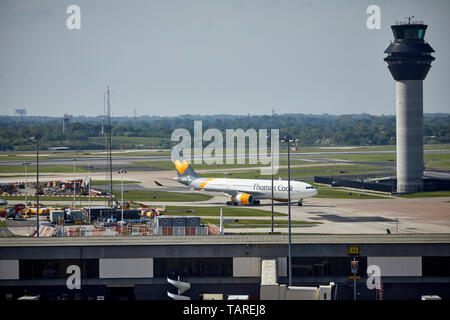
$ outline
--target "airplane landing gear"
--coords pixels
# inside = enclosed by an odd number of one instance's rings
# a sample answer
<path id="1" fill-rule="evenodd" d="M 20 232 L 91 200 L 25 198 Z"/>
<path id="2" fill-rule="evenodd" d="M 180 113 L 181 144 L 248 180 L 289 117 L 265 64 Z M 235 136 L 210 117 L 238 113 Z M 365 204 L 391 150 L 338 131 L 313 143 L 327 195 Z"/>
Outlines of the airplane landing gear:
<path id="1" fill-rule="evenodd" d="M 240 204 L 237 202 L 231 201 L 227 201 L 226 204 L 228 206 L 236 206 Z M 260 201 L 259 200 L 255 200 L 250 204 L 248 205 L 253 206 L 258 206 L 260 205 Z"/>

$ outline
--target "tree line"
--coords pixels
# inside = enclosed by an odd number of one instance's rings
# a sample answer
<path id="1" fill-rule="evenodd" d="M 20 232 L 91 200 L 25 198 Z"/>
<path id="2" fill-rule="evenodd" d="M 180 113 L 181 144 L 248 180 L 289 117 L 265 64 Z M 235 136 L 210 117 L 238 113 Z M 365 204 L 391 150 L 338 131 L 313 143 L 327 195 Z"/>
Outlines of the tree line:
<path id="1" fill-rule="evenodd" d="M 263 129 L 278 128 L 281 136 L 288 134 L 299 139 L 298 146 L 366 146 L 389 145 L 395 144 L 396 134 L 396 121 L 395 116 L 377 116 L 365 114 L 355 115 L 328 115 L 280 114 L 282 115 L 241 116 L 225 115 L 203 116 L 186 115 L 175 117 L 163 117 L 111 118 L 112 145 L 114 149 L 125 148 L 133 149 L 140 148 L 170 148 L 177 143 L 170 140 L 173 129 L 184 128 L 190 131 L 193 137 L 194 120 L 202 120 L 202 126 L 203 132 L 210 128 L 217 128 L 225 135 L 225 129 Z M 84 117 L 80 120 L 73 118 L 63 134 L 61 118 L 42 117 L 26 118 L 2 116 L 0 120 L 0 150 L 7 151 L 34 150 L 34 142 L 29 138 L 40 134 L 43 149 L 60 146 L 68 147 L 77 150 L 98 150 L 105 149 L 107 127 L 103 125 L 103 135 L 101 117 L 89 118 Z M 424 114 L 424 143 L 450 143 L 450 114 Z"/>

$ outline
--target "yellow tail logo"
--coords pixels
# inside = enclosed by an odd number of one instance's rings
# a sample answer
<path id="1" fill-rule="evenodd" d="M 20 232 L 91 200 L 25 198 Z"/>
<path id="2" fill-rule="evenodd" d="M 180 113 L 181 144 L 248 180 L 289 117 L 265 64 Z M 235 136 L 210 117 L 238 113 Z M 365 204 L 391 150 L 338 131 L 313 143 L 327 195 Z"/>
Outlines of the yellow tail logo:
<path id="1" fill-rule="evenodd" d="M 188 161 L 187 160 L 183 160 L 183 162 L 181 162 L 178 160 L 177 159 L 174 163 L 176 168 L 178 172 L 182 175 L 188 167 L 189 165 Z"/>

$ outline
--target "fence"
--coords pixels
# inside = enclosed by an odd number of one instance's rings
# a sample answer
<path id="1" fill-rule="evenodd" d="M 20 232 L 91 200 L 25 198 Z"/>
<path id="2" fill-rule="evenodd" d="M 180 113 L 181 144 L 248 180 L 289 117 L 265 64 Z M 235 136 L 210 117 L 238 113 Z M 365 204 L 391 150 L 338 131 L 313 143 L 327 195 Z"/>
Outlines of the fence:
<path id="1" fill-rule="evenodd" d="M 113 237 L 120 236 L 181 236 L 188 235 L 193 236 L 208 235 L 208 227 L 157 227 L 150 225 L 140 225 L 138 226 L 125 226 L 127 227 L 114 226 L 56 226 L 56 230 L 54 233 L 54 237 L 102 237 L 109 236 Z"/>
<path id="2" fill-rule="evenodd" d="M 385 172 L 368 174 L 354 175 L 326 176 L 314 176 L 314 182 L 318 183 L 329 184 L 333 186 L 340 187 L 338 186 L 370 190 L 393 193 L 396 192 L 397 183 L 396 182 L 396 173 L 392 171 L 393 172 Z M 445 178 L 427 177 L 423 179 L 423 192 L 450 190 L 450 180 Z M 444 169 L 439 172 L 447 172 L 447 169 Z"/>
<path id="3" fill-rule="evenodd" d="M 314 182 L 318 183 L 329 184 L 333 186 L 338 186 L 370 190 L 385 192 L 396 192 L 396 183 L 391 182 L 395 179 L 396 172 L 381 172 L 383 173 L 378 173 L 359 175 L 352 175 L 330 176 L 314 176 Z M 387 180 L 381 182 L 378 180 L 375 182 L 370 180 L 375 180 L 383 177 L 394 177 Z"/>
<path id="4" fill-rule="evenodd" d="M 206 227 L 167 227 L 161 226 L 155 228 L 157 237 L 158 236 L 180 236 L 189 235 L 191 236 L 208 235 L 208 228 Z"/>

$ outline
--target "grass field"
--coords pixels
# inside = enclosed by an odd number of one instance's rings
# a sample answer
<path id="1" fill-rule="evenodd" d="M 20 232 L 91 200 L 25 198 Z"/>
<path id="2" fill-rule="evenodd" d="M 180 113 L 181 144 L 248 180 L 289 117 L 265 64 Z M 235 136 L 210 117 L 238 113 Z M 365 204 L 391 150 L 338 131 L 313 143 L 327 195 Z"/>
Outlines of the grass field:
<path id="1" fill-rule="evenodd" d="M 450 169 L 450 162 L 428 162 L 425 164 L 426 168 L 437 168 Z"/>
<path id="2" fill-rule="evenodd" d="M 345 160 L 359 162 L 395 162 L 396 160 L 396 154 L 394 153 L 392 154 L 361 154 L 341 155 L 339 154 L 335 155 L 335 154 L 316 156 L 305 156 L 305 158 L 324 158 L 329 159 L 329 158 L 341 160 Z"/>
<path id="3" fill-rule="evenodd" d="M 376 151 L 396 151 L 396 145 L 388 145 L 386 146 L 364 146 L 342 147 L 299 147 L 294 153 L 321 152 L 339 152 L 346 151 L 353 152 Z M 40 159 L 85 157 L 94 156 L 100 156 L 105 154 L 105 150 L 75 150 L 61 151 L 41 150 L 41 154 Z M 131 148 L 133 144 L 143 144 L 145 148 L 150 149 L 151 146 L 158 143 L 165 138 L 137 137 L 113 137 L 113 143 L 124 144 Z M 2 151 L 0 154 L 0 161 L 15 160 L 35 160 L 35 151 Z M 122 153 L 117 153 L 122 150 L 113 150 L 113 156 L 124 154 L 131 156 L 145 156 L 166 155 L 170 155 L 171 151 L 162 151 L 134 150 L 130 152 Z M 450 150 L 450 144 L 424 144 L 424 150 Z M 106 137 L 90 137 L 90 141 L 98 143 L 103 143 Z M 286 149 L 280 145 L 279 153 L 286 153 Z M 270 149 L 268 151 L 270 154 Z"/>
<path id="4" fill-rule="evenodd" d="M 114 136 L 112 139 L 112 146 L 123 146 L 126 148 L 135 148 L 139 145 L 142 145 L 142 148 L 150 149 L 151 148 L 156 148 L 170 139 L 170 138 L 145 137 L 127 137 Z M 96 144 L 101 144 L 105 145 L 105 136 L 100 136 L 98 137 L 90 137 L 89 142 Z"/>
<path id="5" fill-rule="evenodd" d="M 186 215 L 205 216 L 215 216 L 219 217 L 221 208 L 223 209 L 223 216 L 244 217 L 256 216 L 265 217 L 265 216 L 270 217 L 271 215 L 271 211 L 257 209 L 245 207 L 224 206 L 224 207 L 212 207 L 178 206 L 165 206 L 166 210 L 165 215 L 178 215 L 182 216 Z M 274 216 L 285 216 L 287 215 L 277 212 L 274 209 Z"/>
<path id="6" fill-rule="evenodd" d="M 450 197 L 450 191 L 436 191 L 434 192 L 426 192 L 418 193 L 406 194 L 400 195 L 400 197 L 405 198 L 417 198 L 436 197 Z"/>
<path id="7" fill-rule="evenodd" d="M 316 167 L 312 166 L 298 167 L 291 167 L 291 173 L 293 178 L 299 178 L 307 176 L 322 175 L 327 175 L 350 174 L 363 172 L 367 173 L 368 171 L 387 168 L 382 166 L 360 165 L 331 165 Z M 244 174 L 246 178 L 264 178 L 268 176 L 260 176 L 260 169 L 249 170 L 244 168 L 262 167 L 261 164 L 252 165 L 246 164 L 239 164 L 235 163 L 233 164 L 211 165 L 205 164 L 197 165 L 193 165 L 194 170 L 209 170 L 224 169 L 243 168 L 242 172 L 239 171 L 226 173 L 214 172 L 215 177 L 240 177 Z M 133 166 L 140 167 L 150 167 L 168 170 L 174 170 L 174 165 L 169 161 L 139 161 L 127 166 L 131 172 Z M 73 173 L 73 165 L 65 166 L 40 166 L 39 171 L 42 173 Z M 19 173 L 24 174 L 24 166 L 0 166 L 0 174 L 5 173 Z M 291 166 L 298 165 L 311 164 L 311 162 L 296 160 L 291 160 Z M 74 170 L 78 173 L 87 173 L 86 168 L 77 165 Z M 287 177 L 287 168 L 280 168 L 279 171 L 282 177 Z M 31 174 L 36 173 L 36 166 L 29 166 L 27 172 Z M 287 162 L 282 158 L 279 165 L 287 165 Z M 263 166 L 269 168 L 271 166 Z"/>
<path id="8" fill-rule="evenodd" d="M 92 153 L 99 151 L 69 151 L 59 152 L 44 150 L 40 150 L 39 160 L 50 159 L 65 159 L 69 158 L 71 159 L 76 158 L 87 157 L 91 156 L 92 157 L 97 157 L 100 155 Z M 36 153 L 33 151 L 26 152 L 0 152 L 0 161 L 24 160 L 32 161 L 36 161 Z"/>
<path id="9" fill-rule="evenodd" d="M 105 185 L 109 185 L 110 183 L 110 181 L 108 180 L 92 180 L 92 186 Z M 123 183 L 124 184 L 134 184 L 142 182 L 140 181 L 124 180 Z M 120 180 L 113 180 L 112 183 L 114 185 L 121 185 L 122 181 Z"/>
<path id="10" fill-rule="evenodd" d="M 233 222 L 224 222 L 224 228 L 246 228 L 269 227 L 271 226 L 271 211 L 256 209 L 257 208 L 227 206 L 223 207 L 203 207 L 179 206 L 167 206 L 164 215 L 173 216 L 195 216 L 206 217 L 217 216 L 217 218 L 201 218 L 201 224 L 207 224 L 209 223 L 219 225 L 220 223 L 220 209 L 222 208 L 224 218 L 229 217 L 234 217 Z M 320 222 L 314 222 L 298 221 L 292 220 L 292 226 L 299 227 L 310 226 L 320 224 Z M 274 220 L 275 227 L 288 227 L 288 220 Z M 274 217 L 279 217 L 287 215 L 274 211 Z M 266 217 L 269 219 L 245 219 L 249 217 Z M 238 216 L 237 221 L 235 221 Z"/>
<path id="11" fill-rule="evenodd" d="M 132 201 L 155 202 L 159 202 L 163 201 L 172 202 L 179 202 L 200 201 L 204 201 L 208 200 L 212 198 L 212 196 L 197 192 L 188 192 L 184 193 L 178 192 L 156 191 L 137 190 L 132 191 L 124 191 L 124 201 Z M 112 191 L 115 196 L 116 200 L 121 200 L 121 191 Z"/>
<path id="12" fill-rule="evenodd" d="M 425 166 L 428 167 L 446 168 L 450 168 L 450 153 L 442 153 L 438 154 L 425 154 L 424 156 Z"/>
<path id="13" fill-rule="evenodd" d="M 291 167 L 291 178 L 296 179 L 301 179 L 306 177 L 310 177 L 323 175 L 364 174 L 382 171 L 388 171 L 391 169 L 382 166 L 360 165 L 335 165 L 333 166 L 307 167 Z M 216 172 L 208 174 L 208 176 L 219 178 L 236 178 L 259 179 L 270 179 L 270 175 L 261 175 L 259 169 L 251 169 L 251 170 L 228 172 L 220 173 L 222 172 Z M 288 176 L 287 168 L 280 168 L 278 172 L 275 176 L 275 179 L 281 178 L 286 180 Z"/>
<path id="14" fill-rule="evenodd" d="M 333 187 L 318 186 L 313 184 L 317 189 L 319 193 L 314 197 L 319 198 L 328 198 L 351 199 L 389 199 L 391 198 L 387 197 L 371 194 L 360 193 L 356 191 L 348 191 L 340 189 L 337 189 Z"/>
<path id="15" fill-rule="evenodd" d="M 440 153 L 426 154 L 424 155 L 424 159 L 427 163 L 427 161 L 432 162 L 432 161 L 445 162 L 450 162 L 450 152 L 448 153 Z"/>
<path id="16" fill-rule="evenodd" d="M 59 197 L 55 196 L 43 197 L 42 194 L 39 198 L 39 201 L 73 201 L 73 196 L 67 197 Z M 2 199 L 7 200 L 25 200 L 25 196 L 2 196 Z M 90 199 L 87 197 L 80 197 L 76 196 L 76 202 L 83 201 L 87 201 Z M 26 201 L 33 202 L 33 204 L 36 200 L 36 197 L 34 196 L 28 196 Z M 91 197 L 91 201 L 105 201 L 105 198 L 103 198 Z"/>
<path id="17" fill-rule="evenodd" d="M 39 172 L 42 173 L 72 173 L 74 172 L 73 167 L 73 165 L 61 166 L 47 166 L 41 165 L 43 166 L 39 166 Z M 24 170 L 24 166 L 0 166 L 0 174 L 3 173 L 21 173 L 25 176 Z M 29 174 L 36 173 L 36 166 L 29 166 L 27 169 L 27 173 Z M 88 172 L 87 170 L 82 167 L 76 167 L 75 170 L 76 173 L 84 173 Z"/>
<path id="18" fill-rule="evenodd" d="M 270 164 L 266 165 L 262 164 L 259 162 L 256 164 L 249 164 L 247 158 L 244 164 L 239 164 L 235 160 L 233 164 L 228 164 L 224 162 L 223 164 L 218 164 L 214 163 L 212 164 L 208 164 L 204 163 L 200 164 L 191 163 L 192 167 L 196 170 L 208 170 L 223 169 L 244 168 L 261 167 L 265 167 L 270 168 Z M 133 165 L 141 167 L 147 167 L 158 168 L 168 170 L 174 170 L 174 164 L 170 161 L 132 161 Z M 301 160 L 291 160 L 291 165 L 302 164 L 311 164 L 316 162 L 305 161 Z M 279 165 L 287 165 L 287 159 L 280 159 Z"/>
<path id="19" fill-rule="evenodd" d="M 359 154 L 345 155 L 313 156 L 306 156 L 303 158 L 331 158 L 341 160 L 345 160 L 359 162 L 396 162 L 396 153 L 391 154 Z M 446 153 L 438 153 L 424 154 L 424 161 L 428 164 L 430 164 L 426 162 L 450 162 L 450 152 Z"/>
<path id="20" fill-rule="evenodd" d="M 41 150 L 39 158 L 40 160 L 49 159 L 58 159 L 77 158 L 100 157 L 108 155 L 105 150 L 99 150 L 59 151 Z M 22 151 L 18 152 L 12 151 L 7 152 L 0 152 L 0 161 L 24 160 L 32 161 L 36 161 L 35 151 Z M 167 156 L 172 153 L 169 151 L 135 151 L 129 152 L 125 150 L 112 150 L 112 156 L 114 157 L 123 155 L 130 156 Z"/>
<path id="21" fill-rule="evenodd" d="M 267 227 L 267 228 L 271 227 L 271 220 L 265 220 L 243 219 L 237 219 L 237 221 L 229 222 L 224 222 L 224 228 L 258 228 Z M 291 220 L 291 227 L 308 227 L 316 225 L 321 223 L 315 222 L 297 221 Z M 287 220 L 274 220 L 274 227 L 283 227 L 288 228 L 289 225 Z M 201 224 L 206 224 L 210 223 L 219 226 L 220 222 L 220 219 L 201 219 Z"/>
<path id="22" fill-rule="evenodd" d="M 161 191 L 153 191 L 139 190 L 137 191 L 124 191 L 124 201 L 137 201 L 148 202 L 153 201 L 158 202 L 162 201 L 173 202 L 204 201 L 211 199 L 211 196 L 201 193 L 196 193 L 192 192 L 186 193 L 173 192 Z M 74 199 L 71 197 L 40 197 L 40 201 L 71 201 Z M 26 198 L 23 196 L 2 196 L 2 199 L 9 200 L 23 200 Z M 114 196 L 115 196 L 114 200 L 121 201 L 121 191 L 113 191 Z M 88 197 L 76 197 L 76 202 L 83 201 L 88 201 Z M 91 201 L 105 201 L 105 198 L 97 198 L 91 197 Z M 35 201 L 35 197 L 28 196 L 28 201 Z"/>

